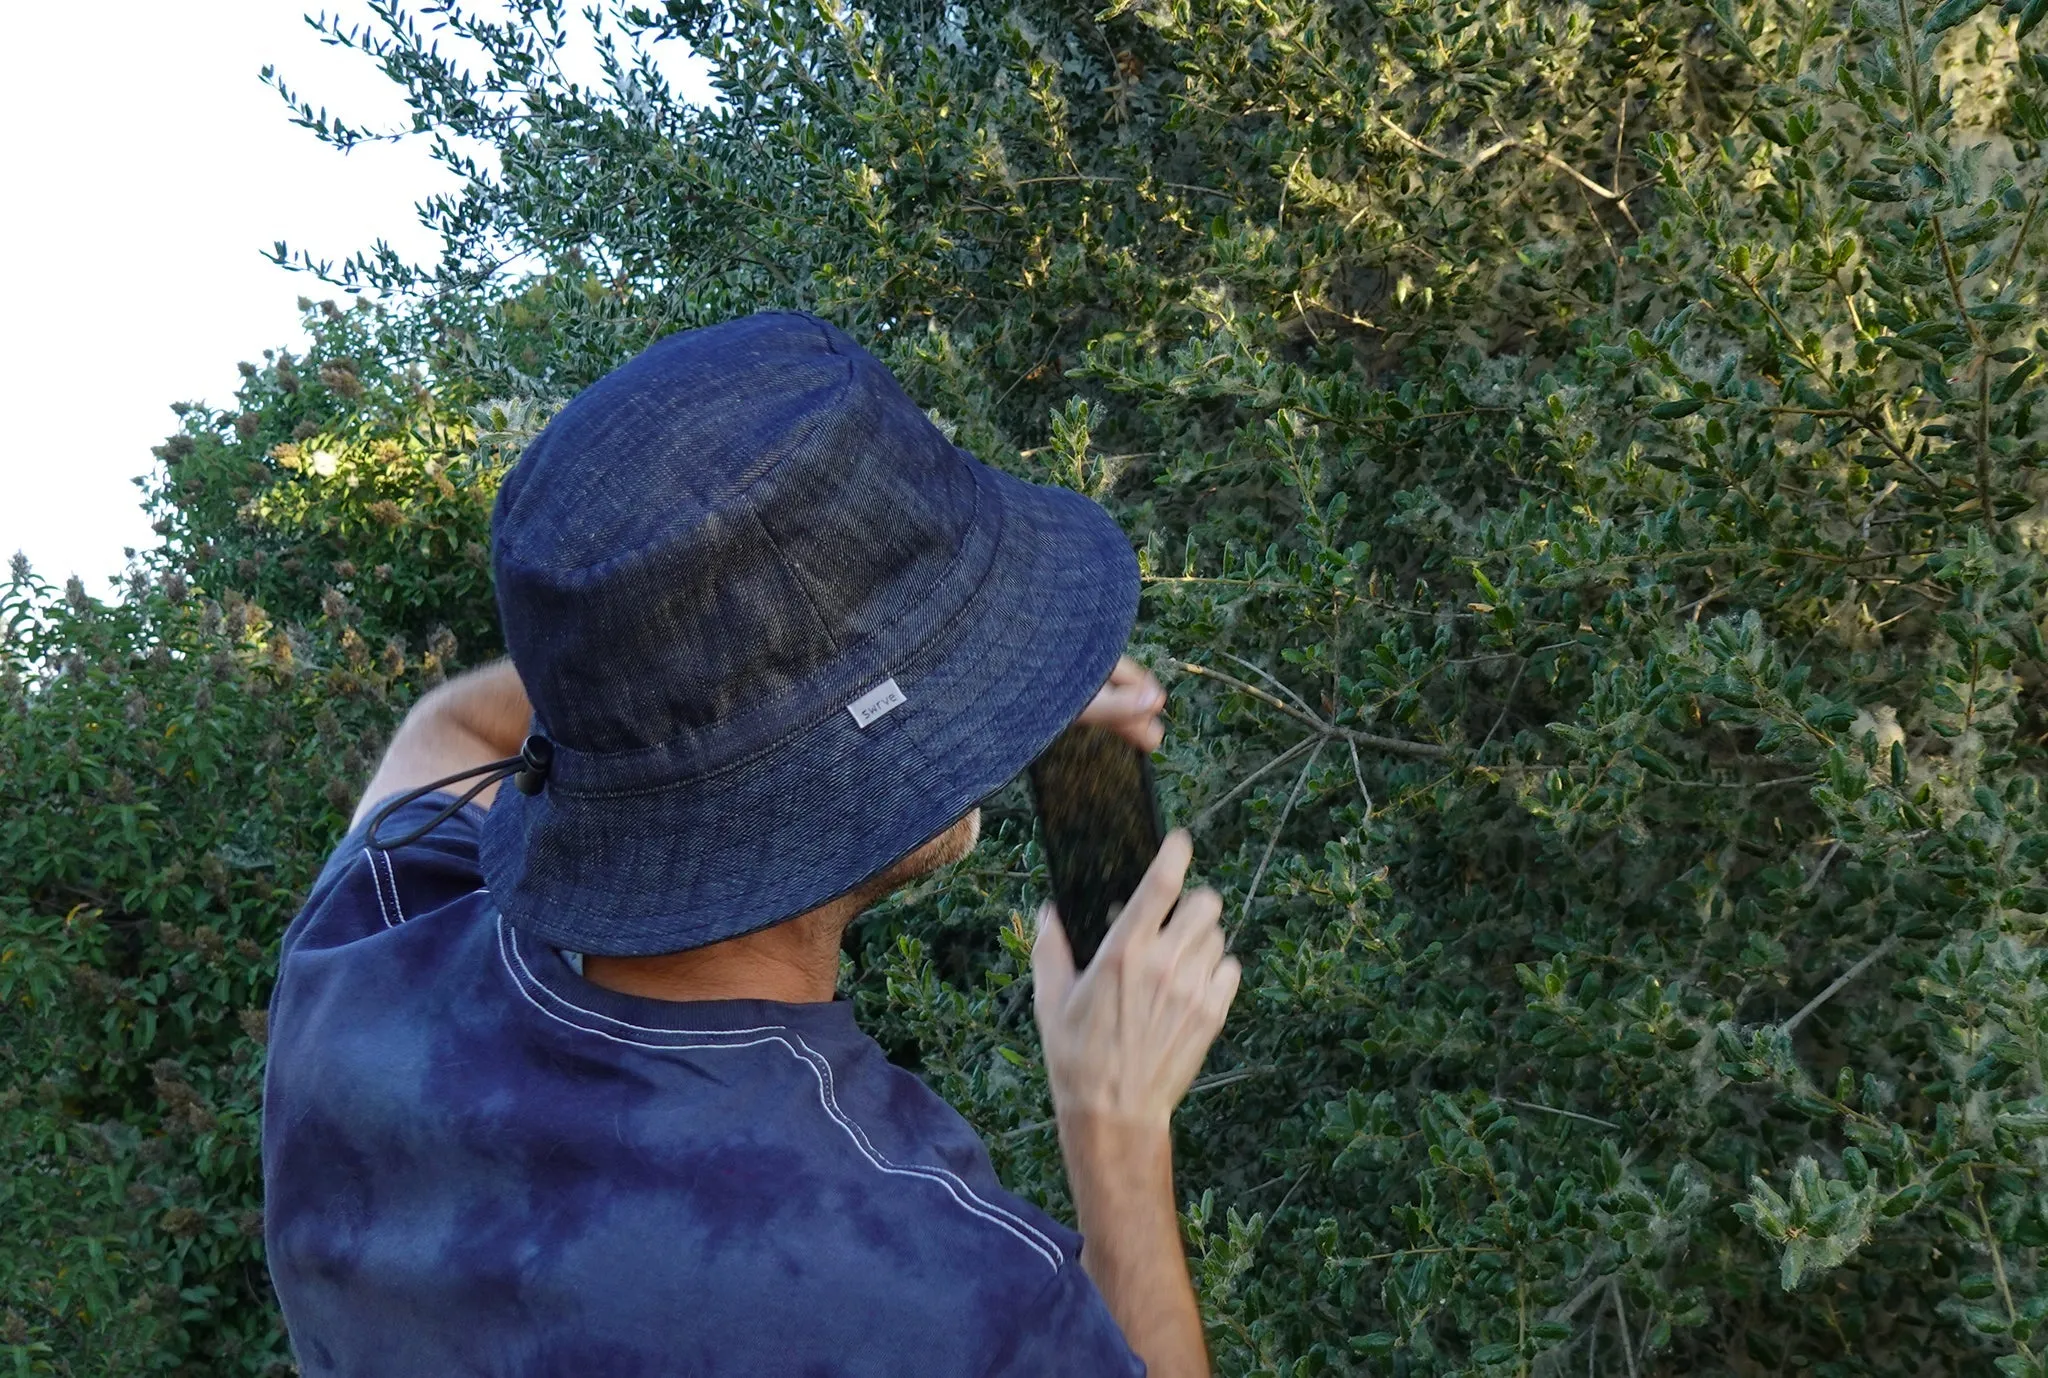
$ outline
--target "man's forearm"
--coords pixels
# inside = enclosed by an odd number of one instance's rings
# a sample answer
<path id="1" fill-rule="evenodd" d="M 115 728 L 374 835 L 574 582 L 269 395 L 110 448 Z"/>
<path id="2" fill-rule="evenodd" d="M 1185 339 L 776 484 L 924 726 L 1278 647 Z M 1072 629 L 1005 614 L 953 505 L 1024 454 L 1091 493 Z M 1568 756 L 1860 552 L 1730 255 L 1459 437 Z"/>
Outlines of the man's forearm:
<path id="1" fill-rule="evenodd" d="M 356 810 L 354 821 L 359 822 L 382 800 L 452 774 L 518 753 L 529 727 L 532 708 L 510 660 L 502 660 L 458 676 L 428 693 L 407 713 Z M 480 792 L 475 802 L 488 808 L 498 787 L 494 784 Z"/>
<path id="2" fill-rule="evenodd" d="M 1201 1322 L 1186 1263 L 1173 1187 L 1170 1133 L 1167 1129 L 1110 1124 L 1082 1116 L 1065 1116 L 1059 1121 L 1060 1136 L 1084 1243 L 1081 1261 L 1137 1355 L 1145 1361 L 1150 1378 L 1206 1378 L 1210 1371 Z"/>
<path id="3" fill-rule="evenodd" d="M 517 754 L 530 728 L 532 708 L 510 660 L 500 660 L 453 678 L 426 695 L 408 716 L 421 715 L 437 720 L 436 725 L 477 739 L 494 759 Z"/>

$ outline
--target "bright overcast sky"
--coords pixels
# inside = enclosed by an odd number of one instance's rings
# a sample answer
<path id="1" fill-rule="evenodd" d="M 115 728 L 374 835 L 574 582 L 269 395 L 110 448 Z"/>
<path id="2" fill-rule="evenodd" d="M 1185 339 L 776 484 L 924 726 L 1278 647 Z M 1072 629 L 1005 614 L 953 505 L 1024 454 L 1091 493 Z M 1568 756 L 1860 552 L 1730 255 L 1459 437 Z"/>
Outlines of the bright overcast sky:
<path id="1" fill-rule="evenodd" d="M 0 245 L 11 268 L 7 329 L 0 333 L 0 377 L 11 421 L 0 454 L 0 561 L 21 549 L 45 578 L 81 573 L 96 593 L 123 567 L 122 548 L 153 543 L 132 478 L 154 465 L 149 449 L 173 429 L 172 401 L 230 401 L 238 363 L 270 347 L 304 348 L 294 300 L 341 295 L 311 278 L 273 266 L 261 253 L 279 238 L 336 261 L 382 237 L 418 257 L 435 242 L 418 224 L 413 203 L 451 181 L 416 144 L 366 146 L 344 157 L 289 123 L 285 106 L 257 75 L 270 62 L 299 94 L 360 126 L 395 127 L 404 111 L 397 89 L 366 59 L 319 43 L 294 0 L 111 0 L 86 10 L 59 4 L 10 6 L 8 79 L 0 84 L 0 180 L 14 209 L 0 219 Z M 344 0 L 342 14 L 362 14 L 361 0 Z M 679 80 L 693 62 L 665 64 Z"/>

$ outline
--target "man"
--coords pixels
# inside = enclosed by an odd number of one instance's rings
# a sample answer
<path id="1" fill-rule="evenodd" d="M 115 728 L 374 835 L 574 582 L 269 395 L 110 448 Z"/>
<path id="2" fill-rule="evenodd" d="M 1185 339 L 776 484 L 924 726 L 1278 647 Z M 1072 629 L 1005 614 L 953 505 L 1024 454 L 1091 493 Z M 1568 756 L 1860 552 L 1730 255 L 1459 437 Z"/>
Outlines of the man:
<path id="1" fill-rule="evenodd" d="M 264 1144 L 269 1262 L 302 1371 L 312 1375 L 854 1376 L 1195 1375 L 1208 1366 L 1177 1227 L 1168 1126 L 1237 989 L 1213 891 L 1180 892 L 1190 846 L 1174 833 L 1086 971 L 1077 974 L 1056 915 L 1042 911 L 1034 957 L 1036 1011 L 1082 1238 L 1001 1189 L 969 1126 L 855 1028 L 835 986 L 842 930 L 865 906 L 974 846 L 977 808 L 1076 717 L 1110 725 L 1147 751 L 1159 743 L 1160 686 L 1120 654 L 1136 612 L 1130 545 L 1096 505 L 991 471 L 948 443 L 880 365 L 837 329 L 806 315 L 768 314 L 669 337 L 582 393 L 534 442 L 501 488 L 492 524 L 497 597 L 511 658 L 430 692 L 402 723 L 344 839 L 285 938 L 272 1014 Z M 480 775 L 467 806 L 432 791 Z"/>

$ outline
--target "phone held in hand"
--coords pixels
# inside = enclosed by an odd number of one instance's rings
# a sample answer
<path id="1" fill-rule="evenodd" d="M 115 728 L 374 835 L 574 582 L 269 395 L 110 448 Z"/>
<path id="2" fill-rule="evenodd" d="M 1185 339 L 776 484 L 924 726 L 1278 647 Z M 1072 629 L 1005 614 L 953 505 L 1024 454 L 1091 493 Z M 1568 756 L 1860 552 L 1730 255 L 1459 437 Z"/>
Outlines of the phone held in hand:
<path id="1" fill-rule="evenodd" d="M 1091 961 L 1117 911 L 1132 897 L 1164 839 L 1150 758 L 1118 734 L 1101 727 L 1077 724 L 1064 731 L 1034 762 L 1028 771 L 1055 903 L 1078 969 Z"/>

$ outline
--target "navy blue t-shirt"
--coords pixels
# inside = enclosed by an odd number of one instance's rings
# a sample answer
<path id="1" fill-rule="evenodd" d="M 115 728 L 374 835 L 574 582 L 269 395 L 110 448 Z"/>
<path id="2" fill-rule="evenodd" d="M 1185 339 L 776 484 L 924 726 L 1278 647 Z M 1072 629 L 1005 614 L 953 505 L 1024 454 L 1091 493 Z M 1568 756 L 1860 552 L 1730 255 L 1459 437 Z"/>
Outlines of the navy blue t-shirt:
<path id="1" fill-rule="evenodd" d="M 509 926 L 482 887 L 477 858 L 480 812 L 467 808 L 416 843 L 389 853 L 367 850 L 360 828 L 339 847 L 286 935 L 271 1016 L 263 1143 L 268 1261 L 302 1371 L 353 1378 L 574 1375 L 578 1378 L 856 1378 L 1141 1375 L 1143 1370 L 1078 1262 L 1080 1237 L 998 1186 L 984 1148 L 966 1122 L 855 1027 L 848 1003 L 657 1002 L 585 983 L 562 954 Z M 406 806 L 385 827 L 398 836 L 442 806 L 438 798 Z"/>

